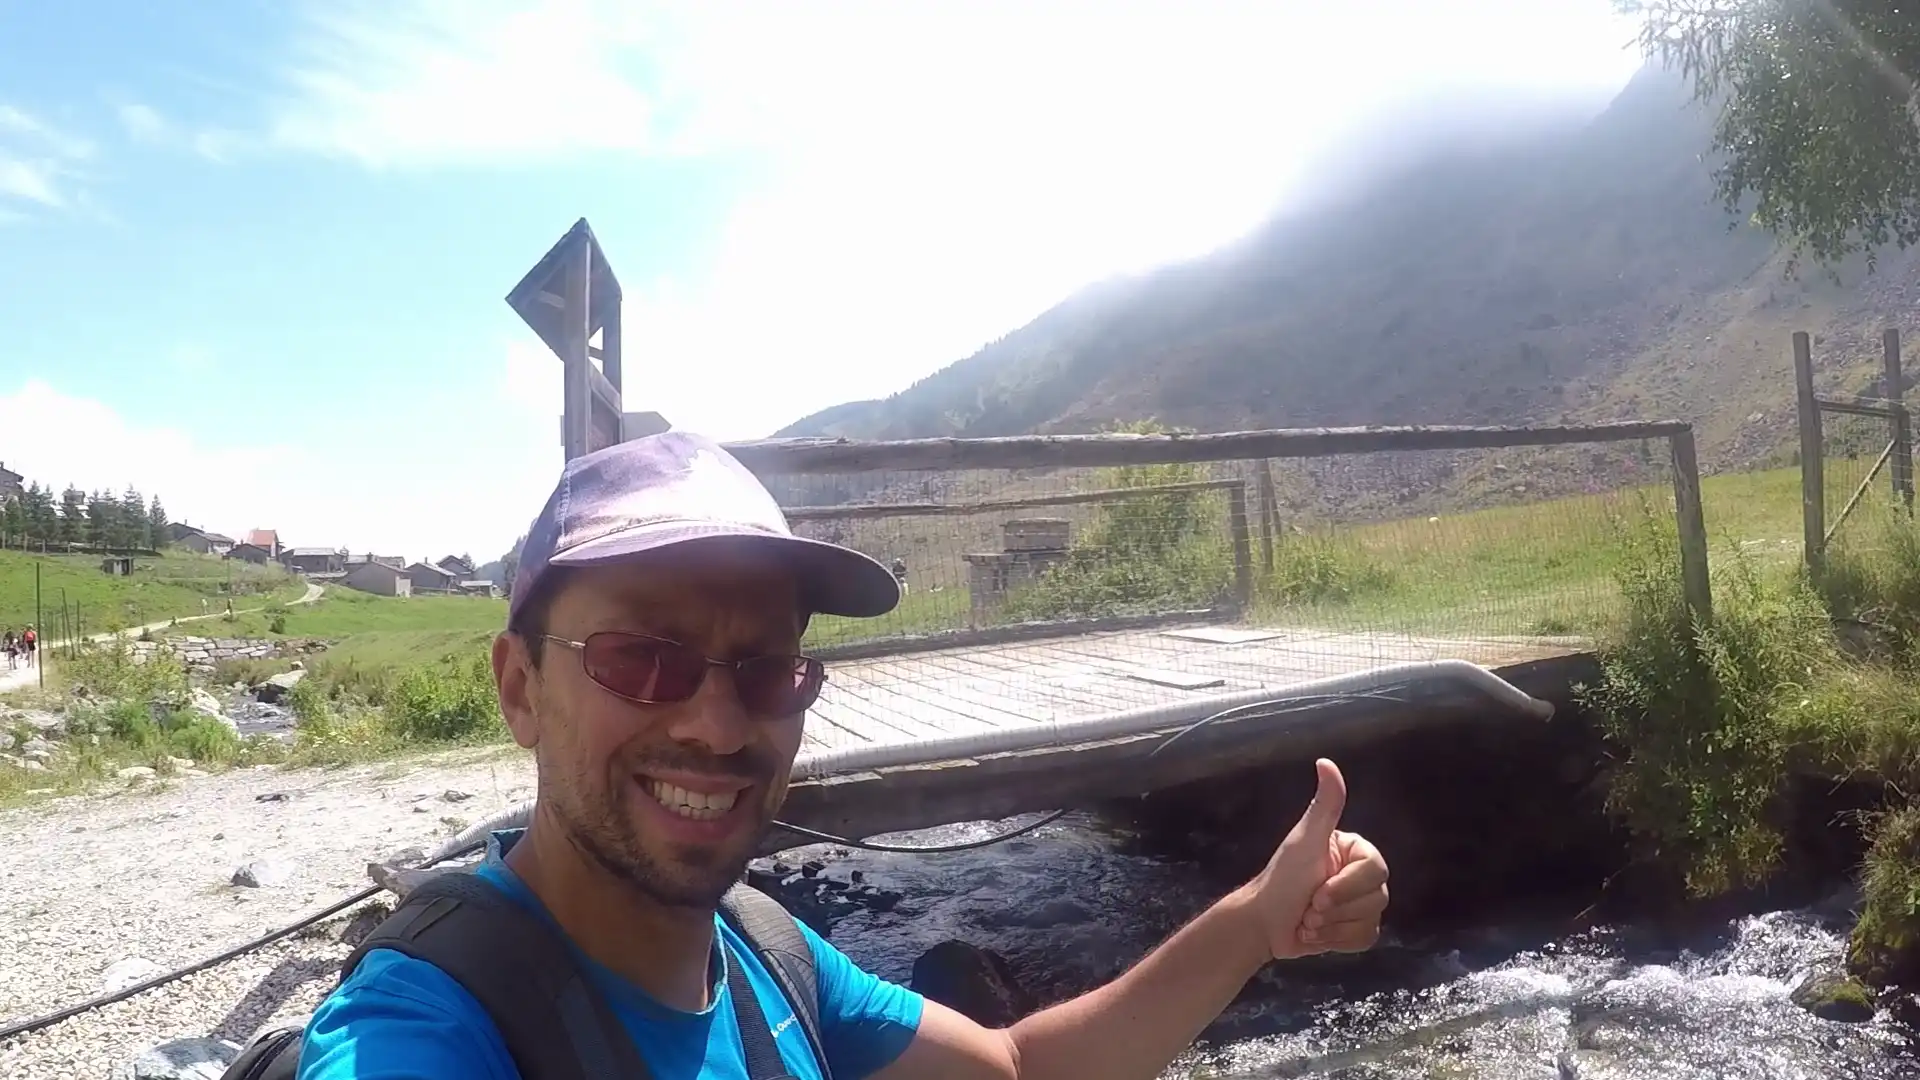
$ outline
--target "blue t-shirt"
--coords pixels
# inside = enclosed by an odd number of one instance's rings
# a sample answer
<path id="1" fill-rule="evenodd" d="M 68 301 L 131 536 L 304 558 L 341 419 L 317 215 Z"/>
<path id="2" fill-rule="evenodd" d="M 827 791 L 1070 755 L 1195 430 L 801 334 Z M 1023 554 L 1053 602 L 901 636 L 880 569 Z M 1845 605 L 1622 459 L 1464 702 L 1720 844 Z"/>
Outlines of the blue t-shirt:
<path id="1" fill-rule="evenodd" d="M 320 1006 L 308 1023 L 296 1080 L 520 1080 L 497 1028 L 476 1000 L 440 968 L 389 950 L 373 950 Z M 836 1080 L 862 1080 L 893 1062 L 911 1042 L 920 1022 L 924 999 L 912 991 L 869 974 L 801 923 L 817 967 L 821 1041 Z M 581 952 L 576 955 L 636 1043 L 655 1080 L 746 1080 L 747 1072 L 732 1001 L 723 974 L 718 977 L 708 1008 L 698 1013 L 668 1008 Z M 820 1074 L 805 1033 L 775 981 L 744 941 L 716 915 L 716 932 L 725 945 L 723 964 L 742 962 L 785 1063 L 796 1080 L 819 1080 Z M 495 833 L 478 874 L 545 919 L 552 916 L 501 859 L 522 831 Z"/>

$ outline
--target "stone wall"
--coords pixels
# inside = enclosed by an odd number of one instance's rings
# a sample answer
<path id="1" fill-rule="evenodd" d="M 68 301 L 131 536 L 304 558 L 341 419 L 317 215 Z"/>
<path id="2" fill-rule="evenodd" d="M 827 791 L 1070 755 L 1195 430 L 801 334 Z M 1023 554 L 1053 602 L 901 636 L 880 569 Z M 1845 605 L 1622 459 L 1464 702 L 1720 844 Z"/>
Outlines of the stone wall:
<path id="1" fill-rule="evenodd" d="M 193 671 L 210 670 L 214 665 L 227 660 L 264 659 L 306 655 L 324 650 L 327 642 L 308 639 L 273 639 L 217 638 L 194 636 L 179 636 L 159 640 L 134 642 L 132 647 L 136 661 L 143 662 L 163 652 L 173 652 Z"/>

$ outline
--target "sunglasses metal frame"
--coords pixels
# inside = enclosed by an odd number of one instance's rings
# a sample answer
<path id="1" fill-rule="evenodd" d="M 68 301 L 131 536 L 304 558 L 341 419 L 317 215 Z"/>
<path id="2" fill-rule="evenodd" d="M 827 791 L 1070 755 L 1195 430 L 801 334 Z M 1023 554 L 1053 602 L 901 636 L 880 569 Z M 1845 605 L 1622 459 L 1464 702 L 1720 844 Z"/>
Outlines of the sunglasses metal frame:
<path id="1" fill-rule="evenodd" d="M 827 670 L 824 663 L 817 658 L 801 654 L 762 654 L 733 661 L 712 657 L 682 642 L 657 635 L 634 632 L 610 631 L 595 631 L 582 640 L 574 640 L 551 634 L 540 635 L 543 640 L 568 647 L 580 657 L 583 671 L 594 684 L 615 697 L 638 704 L 659 705 L 684 703 L 697 695 L 705 682 L 707 672 L 716 667 L 728 669 L 734 673 L 734 694 L 740 698 L 738 673 L 748 664 L 773 660 L 786 660 L 806 663 L 817 676 L 804 705 L 794 712 L 803 713 L 814 705 L 827 680 Z M 705 666 L 685 698 L 647 699 L 619 692 L 597 678 L 586 660 L 589 644 L 594 638 L 602 636 L 652 642 L 671 647 L 702 660 Z"/>

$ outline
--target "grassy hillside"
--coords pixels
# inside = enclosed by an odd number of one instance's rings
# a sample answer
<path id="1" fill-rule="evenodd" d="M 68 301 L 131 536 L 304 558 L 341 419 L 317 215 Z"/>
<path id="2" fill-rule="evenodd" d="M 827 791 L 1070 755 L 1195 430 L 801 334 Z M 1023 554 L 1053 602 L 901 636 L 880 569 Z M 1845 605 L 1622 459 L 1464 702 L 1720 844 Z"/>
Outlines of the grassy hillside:
<path id="1" fill-rule="evenodd" d="M 230 588 L 239 608 L 298 598 L 305 592 L 304 584 L 277 567 L 261 567 L 184 553 L 135 558 L 133 575 L 119 578 L 102 573 L 98 556 L 41 556 L 0 549 L 0 627 L 20 628 L 33 620 L 35 609 L 35 569 L 39 567 L 42 616 L 48 637 L 55 633 L 55 617 L 64 596 L 70 610 L 77 607 L 84 631 L 96 632 L 223 610 Z"/>
<path id="2" fill-rule="evenodd" d="M 1776 462 L 1792 439 L 1791 331 L 1815 332 L 1825 388 L 1856 389 L 1872 379 L 1881 327 L 1905 317 L 1920 281 L 1920 260 L 1890 253 L 1871 277 L 1863 264 L 1789 280 L 1777 245 L 1716 204 L 1704 152 L 1711 119 L 1675 77 L 1645 71 L 1594 121 L 1556 133 L 1430 160 L 1352 193 L 1345 205 L 1273 223 L 1238 244 L 1192 262 L 1087 289 L 977 353 L 884 400 L 844 404 L 801 420 L 779 434 L 878 438 L 1094 430 L 1107 422 L 1151 417 L 1198 430 L 1348 424 L 1573 422 L 1632 417 L 1690 420 L 1699 425 L 1702 462 L 1710 471 Z M 1564 454 L 1553 489 L 1571 494 L 1618 464 Z M 1330 493 L 1333 504 L 1370 492 L 1357 480 Z M 1422 475 L 1414 487 L 1451 481 Z"/>

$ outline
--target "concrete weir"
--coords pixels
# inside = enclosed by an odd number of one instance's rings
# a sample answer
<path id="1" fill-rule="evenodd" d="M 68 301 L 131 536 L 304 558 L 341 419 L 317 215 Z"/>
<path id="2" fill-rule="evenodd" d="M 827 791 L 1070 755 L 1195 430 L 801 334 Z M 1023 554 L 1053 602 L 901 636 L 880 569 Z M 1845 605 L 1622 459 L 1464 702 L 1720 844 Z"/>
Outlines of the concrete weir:
<path id="1" fill-rule="evenodd" d="M 1277 766 L 1347 753 L 1423 728 L 1461 724 L 1543 724 L 1574 683 L 1591 673 L 1591 656 L 1560 649 L 1553 655 L 1490 667 L 1457 658 L 1378 666 L 1334 676 L 1192 696 L 1185 700 L 929 738 L 808 747 L 798 760 L 782 820 L 821 833 L 860 839 L 955 822 L 990 820 L 1069 807 L 1090 807 L 1266 765 Z M 391 859 L 368 866 L 376 883 L 402 893 L 434 871 L 414 869 L 484 840 L 491 830 L 524 826 L 531 806 L 525 803 L 473 825 L 422 860 Z M 763 844 L 763 855 L 816 841 L 776 826 Z"/>

